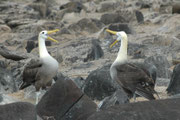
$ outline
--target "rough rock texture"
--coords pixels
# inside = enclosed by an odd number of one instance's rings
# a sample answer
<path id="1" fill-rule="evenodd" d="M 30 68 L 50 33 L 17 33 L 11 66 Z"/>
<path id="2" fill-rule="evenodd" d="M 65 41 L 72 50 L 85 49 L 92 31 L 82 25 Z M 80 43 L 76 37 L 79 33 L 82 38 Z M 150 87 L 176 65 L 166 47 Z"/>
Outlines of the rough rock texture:
<path id="1" fill-rule="evenodd" d="M 4 105 L 0 105 L 0 119 L 3 120 L 36 120 L 37 118 L 37 116 L 35 106 L 29 103 L 23 102 L 15 102 L 17 103 L 13 103 Z"/>
<path id="2" fill-rule="evenodd" d="M 150 120 L 161 120 L 159 119 L 166 120 L 170 119 L 174 120 L 178 120 L 180 116 L 179 111 L 179 106 L 177 105 L 180 105 L 179 99 L 167 99 L 165 100 L 158 100 L 147 102 L 142 102 L 127 104 L 115 106 L 112 107 L 103 111 L 97 112 L 87 119 L 90 120 L 107 120 L 105 119 L 112 120 Z"/>
<path id="3" fill-rule="evenodd" d="M 143 23 L 144 21 L 144 17 L 142 13 L 143 12 L 141 12 L 137 10 L 138 11 L 135 11 L 137 21 L 139 22 L 137 23 Z"/>
<path id="4" fill-rule="evenodd" d="M 122 15 L 120 15 L 116 13 L 112 14 L 108 13 L 103 15 L 102 14 L 101 20 L 103 23 L 107 25 L 107 24 L 116 23 L 120 23 L 118 22 L 125 23 L 126 22 Z"/>
<path id="5" fill-rule="evenodd" d="M 0 70 L 0 93 L 9 93 L 17 91 L 17 85 L 14 78 L 13 79 L 13 75 L 11 71 L 6 69 L 5 67 L 4 69 L 1 65 Z"/>
<path id="6" fill-rule="evenodd" d="M 83 87 L 83 89 L 84 93 L 88 95 L 90 98 L 94 99 L 101 100 L 106 97 L 111 95 L 116 89 L 112 80 L 110 76 L 110 70 L 109 72 L 110 66 L 111 65 L 106 65 L 101 68 L 91 72 L 87 78 L 85 83 Z"/>
<path id="7" fill-rule="evenodd" d="M 94 33 L 100 30 L 100 27 L 101 29 L 104 25 L 102 22 L 97 19 L 92 19 L 84 18 L 80 20 L 76 23 L 72 24 L 67 28 L 77 33 L 79 33 L 81 31 L 85 31 L 89 33 Z"/>
<path id="8" fill-rule="evenodd" d="M 69 108 L 69 111 L 59 120 L 85 120 L 91 115 L 96 112 L 96 108 L 97 108 L 96 104 L 92 102 L 91 98 L 90 100 L 86 95 L 83 95 L 81 99 L 76 103 L 75 104 L 70 110 Z"/>
<path id="9" fill-rule="evenodd" d="M 0 48 L 0 55 L 1 55 L 7 59 L 9 59 L 17 61 L 27 58 L 29 58 L 25 55 L 21 55 L 23 54 L 18 55 L 20 54 L 13 51 L 8 50 L 6 47 L 1 45 Z"/>
<path id="10" fill-rule="evenodd" d="M 84 62 L 91 61 L 92 60 L 96 60 L 102 57 L 103 57 L 104 53 L 100 45 L 98 40 L 97 39 L 93 39 L 95 40 L 92 40 L 92 46 L 90 51 L 88 52 L 87 56 L 88 57 L 84 59 Z"/>
<path id="11" fill-rule="evenodd" d="M 150 57 L 146 59 L 145 60 L 145 64 L 149 64 L 147 63 L 154 64 L 157 68 L 157 76 L 163 78 L 170 78 L 170 74 L 171 75 L 169 70 L 167 69 L 171 66 L 170 65 L 166 57 L 164 56 L 154 56 Z"/>
<path id="12" fill-rule="evenodd" d="M 86 118 L 96 110 L 96 105 L 86 96 L 85 96 L 75 84 L 73 81 L 68 78 L 64 78 L 64 79 L 57 78 L 57 80 L 55 84 L 51 87 L 49 91 L 46 92 L 46 93 L 41 99 L 37 105 L 37 112 L 40 117 L 44 119 L 46 119 L 49 117 L 51 117 L 57 120 L 66 119 L 73 120 L 79 118 L 80 119 Z M 76 112 L 77 109 L 80 112 Z M 85 109 L 85 108 L 89 108 L 90 109 Z"/>
<path id="13" fill-rule="evenodd" d="M 179 75 L 180 71 L 180 64 L 177 64 L 174 69 L 173 72 L 169 85 L 167 89 L 167 92 L 170 94 L 176 94 L 180 93 L 180 73 Z"/>
<path id="14" fill-rule="evenodd" d="M 69 13 L 70 12 L 79 12 L 77 13 L 81 12 L 82 9 L 86 10 L 86 7 L 80 2 L 75 2 L 71 1 L 73 2 L 69 2 L 65 4 L 60 6 L 60 10 L 67 9 L 65 10 Z"/>
<path id="15" fill-rule="evenodd" d="M 129 99 L 127 95 L 122 89 L 117 89 L 119 90 L 116 90 L 114 94 L 108 97 L 104 98 L 101 102 L 101 106 L 99 106 L 101 110 L 102 109 L 106 109 L 112 106 L 115 106 L 120 104 L 124 104 L 129 102 Z"/>
<path id="16" fill-rule="evenodd" d="M 1 105 L 12 103 L 20 101 L 19 100 L 14 98 L 11 96 L 4 94 L 0 94 L 0 105 Z"/>
<path id="17" fill-rule="evenodd" d="M 23 70 L 23 66 L 29 61 L 29 58 L 39 57 L 38 46 L 38 35 L 40 31 L 47 30 L 60 29 L 60 31 L 55 34 L 51 34 L 53 38 L 59 41 L 59 43 L 51 42 L 47 40 L 46 43 L 48 52 L 59 61 L 59 72 L 63 74 L 55 78 L 56 81 L 59 77 L 62 79 L 72 79 L 80 89 L 86 88 L 88 94 L 92 99 L 101 100 L 112 95 L 116 95 L 115 91 L 118 86 L 116 83 L 111 84 L 108 68 L 104 72 L 102 71 L 95 75 L 97 79 L 89 79 L 93 72 L 92 71 L 99 69 L 106 65 L 111 64 L 115 60 L 120 46 L 120 42 L 112 48 L 109 47 L 116 38 L 117 37 L 106 32 L 106 28 L 117 30 L 122 30 L 128 33 L 128 60 L 134 62 L 142 62 L 147 61 L 154 64 L 157 68 L 157 78 L 155 88 L 162 99 L 168 98 L 166 91 L 168 85 L 171 78 L 171 72 L 180 59 L 180 27 L 179 2 L 176 0 L 125 0 L 57 0 L 8 0 L 0 0 L 0 52 L 0 65 L 3 69 L 3 75 L 5 70 L 6 72 L 11 74 L 16 86 L 20 85 L 22 81 L 21 74 Z M 3 99 L 2 103 L 8 104 L 7 103 L 11 102 L 11 97 L 6 99 L 6 91 L 19 100 L 16 101 L 24 101 L 25 98 L 28 102 L 35 102 L 30 100 L 35 97 L 33 85 L 23 91 L 16 91 L 15 93 L 13 86 L 9 90 L 5 91 L 6 88 L 0 86 L 1 92 Z M 83 94 L 82 100 L 83 106 L 88 100 Z M 77 109 L 75 106 L 70 112 L 74 117 L 79 116 L 72 111 Z M 144 99 L 138 96 L 137 101 L 144 101 Z M 78 108 L 79 112 L 87 110 L 83 108 Z M 95 110 L 93 107 L 90 111 L 86 111 L 88 114 Z M 85 120 L 87 116 L 82 114 L 81 118 Z M 9 77 L 2 77 L 9 81 Z M 110 102 L 116 96 L 111 97 Z M 97 40 L 94 45 L 93 40 Z M 70 114 L 66 118 L 70 119 Z M 112 101 L 112 105 L 114 105 L 114 101 Z M 54 118 L 46 118 L 50 120 Z M 1 85 L 5 83 L 2 81 Z M 62 108 L 59 109 L 63 112 Z M 101 78 L 103 76 L 106 78 Z"/>

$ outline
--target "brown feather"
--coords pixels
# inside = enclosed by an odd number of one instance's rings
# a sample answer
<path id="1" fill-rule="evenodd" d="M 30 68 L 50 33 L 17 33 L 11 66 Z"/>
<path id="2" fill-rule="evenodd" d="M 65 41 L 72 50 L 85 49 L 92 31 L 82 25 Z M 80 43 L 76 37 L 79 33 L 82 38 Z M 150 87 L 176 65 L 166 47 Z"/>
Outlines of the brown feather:
<path id="1" fill-rule="evenodd" d="M 145 95 L 142 97 L 146 97 L 148 99 L 154 99 L 156 98 L 152 97 L 154 92 L 154 81 L 147 73 L 147 71 L 145 71 L 137 66 L 133 64 L 127 63 L 124 64 L 117 64 L 113 66 L 111 66 L 115 68 L 117 77 L 114 77 L 116 81 L 120 84 L 125 91 L 125 92 L 131 96 L 137 91 L 140 93 L 144 93 L 140 95 Z"/>

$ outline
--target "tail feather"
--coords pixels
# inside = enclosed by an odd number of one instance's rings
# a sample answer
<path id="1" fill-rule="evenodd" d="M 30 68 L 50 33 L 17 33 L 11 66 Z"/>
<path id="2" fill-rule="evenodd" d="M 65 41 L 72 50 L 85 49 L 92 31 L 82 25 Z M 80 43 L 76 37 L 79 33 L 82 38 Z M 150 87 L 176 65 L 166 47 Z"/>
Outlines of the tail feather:
<path id="1" fill-rule="evenodd" d="M 144 97 L 149 100 L 155 100 L 155 96 L 154 98 L 153 93 L 154 92 L 148 91 L 146 89 L 138 87 L 139 88 L 136 88 L 135 94 L 137 94 L 143 97 Z"/>
<path id="2" fill-rule="evenodd" d="M 21 90 L 31 85 L 32 84 L 26 83 L 28 82 L 23 82 L 19 88 L 19 90 Z"/>

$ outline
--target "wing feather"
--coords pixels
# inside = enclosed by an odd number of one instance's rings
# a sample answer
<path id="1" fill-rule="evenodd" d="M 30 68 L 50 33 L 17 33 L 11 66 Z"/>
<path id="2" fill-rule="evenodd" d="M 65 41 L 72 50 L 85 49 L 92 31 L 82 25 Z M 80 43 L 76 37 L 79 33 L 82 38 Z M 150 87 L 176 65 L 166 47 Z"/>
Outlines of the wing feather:
<path id="1" fill-rule="evenodd" d="M 128 90 L 132 92 L 132 93 L 136 93 L 135 92 L 144 97 L 150 100 L 154 99 L 153 92 L 154 94 L 154 81 L 144 70 L 137 66 L 133 64 L 127 63 L 126 64 L 116 65 L 117 75 L 117 82 L 119 82 L 122 86 L 123 88 Z"/>
<path id="2" fill-rule="evenodd" d="M 37 58 L 32 58 L 34 59 L 30 59 L 30 61 L 28 61 L 24 68 L 23 73 L 23 83 L 21 85 L 19 89 L 20 89 L 20 90 L 25 88 L 29 86 L 30 86 L 30 85 L 35 83 L 38 72 L 42 66 L 43 63 L 42 63 L 41 59 Z"/>

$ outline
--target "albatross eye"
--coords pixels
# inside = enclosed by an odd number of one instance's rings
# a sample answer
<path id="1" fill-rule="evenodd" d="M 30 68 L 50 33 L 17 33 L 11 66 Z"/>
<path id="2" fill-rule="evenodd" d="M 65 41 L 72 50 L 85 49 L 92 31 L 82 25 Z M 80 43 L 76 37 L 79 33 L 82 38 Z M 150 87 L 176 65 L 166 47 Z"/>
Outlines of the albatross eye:
<path id="1" fill-rule="evenodd" d="M 44 34 L 44 32 L 41 33 Z"/>

